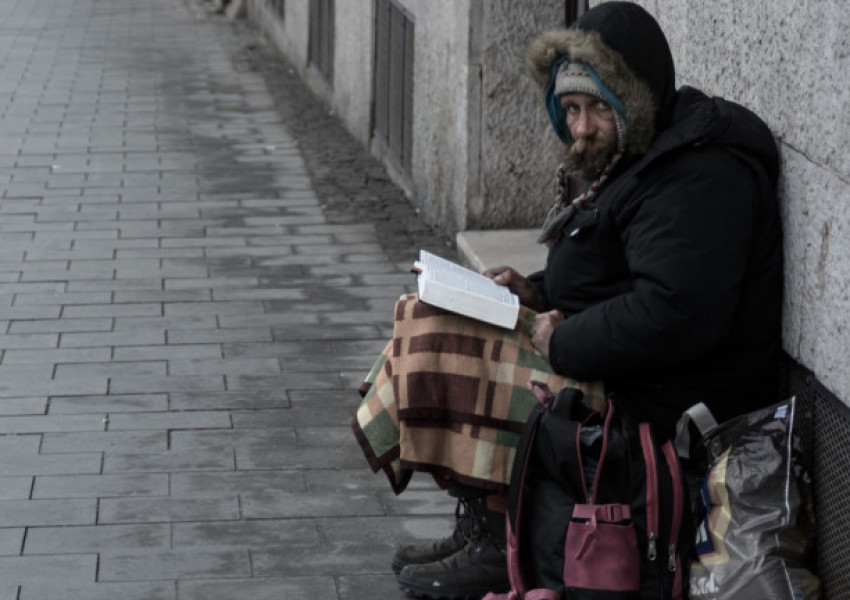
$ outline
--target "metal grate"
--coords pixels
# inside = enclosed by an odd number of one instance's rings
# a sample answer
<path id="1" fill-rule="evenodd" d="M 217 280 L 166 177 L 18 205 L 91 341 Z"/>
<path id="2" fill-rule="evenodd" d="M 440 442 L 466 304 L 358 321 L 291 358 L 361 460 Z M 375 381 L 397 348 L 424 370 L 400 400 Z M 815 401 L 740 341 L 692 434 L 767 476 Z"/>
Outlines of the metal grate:
<path id="1" fill-rule="evenodd" d="M 850 598 L 850 515 L 846 508 L 848 492 L 850 488 L 850 409 L 813 377 L 812 373 L 789 358 L 785 363 L 780 380 L 780 394 L 783 398 L 797 396 L 800 415 L 796 437 L 802 451 L 803 464 L 811 475 L 817 527 L 816 571 L 821 580 L 824 600 Z"/>
<path id="2" fill-rule="evenodd" d="M 850 512 L 847 508 L 848 491 L 850 487 L 850 409 L 819 383 L 815 381 L 813 390 L 814 418 L 812 425 L 815 432 L 813 450 L 814 465 L 813 474 L 816 515 L 817 519 L 818 569 L 824 588 L 824 597 L 833 599 L 850 598 Z"/>
<path id="3" fill-rule="evenodd" d="M 814 406 L 813 387 L 814 377 L 811 372 L 785 355 L 781 366 L 778 393 L 778 399 L 783 400 L 793 397 L 797 397 L 798 415 L 795 427 L 795 450 L 797 450 L 797 459 L 802 461 L 803 466 L 810 475 L 814 469 L 813 458 L 814 445 L 813 436 Z"/>
<path id="4" fill-rule="evenodd" d="M 383 146 L 386 153 L 404 172 L 409 173 L 411 164 L 412 138 L 414 26 L 412 18 L 393 0 L 376 0 L 375 41 L 375 65 L 373 119 L 373 137 Z"/>
<path id="5" fill-rule="evenodd" d="M 333 71 L 334 35 L 334 0 L 310 0 L 310 51 L 309 60 L 322 75 L 328 84 L 332 84 Z"/>

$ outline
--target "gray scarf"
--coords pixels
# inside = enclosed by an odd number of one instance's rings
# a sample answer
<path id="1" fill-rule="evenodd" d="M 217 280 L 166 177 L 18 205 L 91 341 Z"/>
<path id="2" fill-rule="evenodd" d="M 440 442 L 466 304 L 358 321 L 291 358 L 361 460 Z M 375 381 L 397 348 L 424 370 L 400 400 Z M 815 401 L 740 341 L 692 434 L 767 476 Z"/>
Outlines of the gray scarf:
<path id="1" fill-rule="evenodd" d="M 556 199 L 545 220 L 537 240 L 538 243 L 545 244 L 551 247 L 560 237 L 564 228 L 572 219 L 578 211 L 589 199 L 595 195 L 601 185 L 605 182 L 622 155 L 622 151 L 615 153 L 599 178 L 595 181 L 581 194 L 569 203 L 566 197 L 568 187 L 567 182 L 566 169 L 563 164 L 559 167 L 556 175 L 557 185 L 557 194 Z"/>

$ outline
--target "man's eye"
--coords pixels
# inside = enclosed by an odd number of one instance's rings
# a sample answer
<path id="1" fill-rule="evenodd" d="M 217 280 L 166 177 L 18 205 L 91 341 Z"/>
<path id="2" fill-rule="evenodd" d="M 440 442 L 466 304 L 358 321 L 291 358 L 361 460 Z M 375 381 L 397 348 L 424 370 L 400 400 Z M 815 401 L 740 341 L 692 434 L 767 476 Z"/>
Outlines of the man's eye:
<path id="1" fill-rule="evenodd" d="M 598 112 L 607 112 L 612 110 L 611 106 L 607 102 L 600 100 L 595 104 L 594 109 Z"/>

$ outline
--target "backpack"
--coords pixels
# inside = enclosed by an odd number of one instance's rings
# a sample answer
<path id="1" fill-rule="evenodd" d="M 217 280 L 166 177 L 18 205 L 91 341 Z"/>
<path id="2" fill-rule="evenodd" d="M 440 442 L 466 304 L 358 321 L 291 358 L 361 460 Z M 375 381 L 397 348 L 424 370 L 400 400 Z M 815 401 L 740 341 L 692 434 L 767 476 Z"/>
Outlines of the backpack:
<path id="1" fill-rule="evenodd" d="M 508 594 L 489 594 L 484 600 L 678 600 L 683 598 L 683 584 L 693 537 L 681 468 L 672 441 L 659 442 L 650 423 L 634 423 L 615 401 L 609 398 L 602 413 L 587 408 L 580 390 L 565 388 L 554 397 L 544 384 L 531 383 L 540 402 L 530 414 L 515 456 L 508 499 L 507 524 L 507 559 L 511 590 Z"/>

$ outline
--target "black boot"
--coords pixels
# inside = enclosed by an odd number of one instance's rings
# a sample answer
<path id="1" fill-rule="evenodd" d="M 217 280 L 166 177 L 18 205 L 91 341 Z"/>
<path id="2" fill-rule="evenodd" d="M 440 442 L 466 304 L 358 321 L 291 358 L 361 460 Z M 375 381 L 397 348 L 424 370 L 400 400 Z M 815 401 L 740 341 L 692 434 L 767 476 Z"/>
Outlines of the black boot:
<path id="1" fill-rule="evenodd" d="M 486 498 L 468 499 L 468 507 L 473 520 L 473 528 L 463 547 L 448 557 L 426 564 L 410 564 L 404 567 L 398 577 L 399 587 L 408 594 L 433 600 L 454 600 L 479 599 L 489 591 L 502 592 L 509 590 L 505 546 L 505 515 L 487 510 Z"/>
<path id="2" fill-rule="evenodd" d="M 459 497 L 455 511 L 456 523 L 453 534 L 440 540 L 416 544 L 403 545 L 398 547 L 392 560 L 392 570 L 398 575 L 405 566 L 411 564 L 425 564 L 440 560 L 449 556 L 461 549 L 472 532 L 474 522 L 468 506 L 466 498 Z"/>

